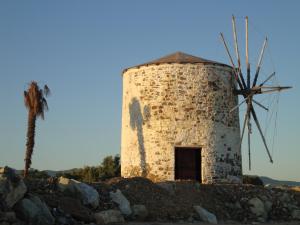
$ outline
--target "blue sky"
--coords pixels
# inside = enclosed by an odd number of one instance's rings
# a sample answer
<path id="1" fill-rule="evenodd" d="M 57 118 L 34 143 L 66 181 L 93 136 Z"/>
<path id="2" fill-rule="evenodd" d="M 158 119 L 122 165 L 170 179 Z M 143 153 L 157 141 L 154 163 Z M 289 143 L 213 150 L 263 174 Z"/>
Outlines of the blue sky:
<path id="1" fill-rule="evenodd" d="M 275 178 L 300 181 L 299 127 L 300 108 L 299 103 L 300 94 L 297 85 L 300 81 L 299 71 L 300 33 L 300 1 L 294 1 L 137 1 L 73 1 L 22 1 L 2 0 L 0 4 L 0 159 L 0 165 L 9 165 L 16 168 L 22 168 L 25 149 L 25 140 L 27 121 L 27 113 L 24 106 L 22 93 L 29 81 L 35 80 L 42 84 L 47 83 L 53 93 L 48 102 L 50 110 L 46 115 L 45 121 L 37 121 L 37 133 L 32 166 L 39 169 L 66 169 L 88 165 L 98 165 L 104 156 L 119 153 L 120 149 L 122 80 L 121 73 L 124 68 L 157 58 L 176 51 L 181 51 L 194 55 L 226 63 L 228 60 L 218 34 L 223 31 L 232 48 L 231 15 L 237 16 L 238 31 L 242 41 L 244 33 L 244 16 L 249 16 L 250 48 L 251 61 L 254 66 L 264 36 L 269 35 L 269 46 L 263 66 L 262 76 L 266 76 L 275 69 L 281 85 L 293 85 L 293 89 L 280 95 L 279 110 L 277 126 L 278 130 L 272 150 L 275 164 L 269 163 L 259 136 L 253 134 L 253 170 L 248 172 L 247 165 L 246 149 L 243 148 L 244 173 L 266 175 Z"/>

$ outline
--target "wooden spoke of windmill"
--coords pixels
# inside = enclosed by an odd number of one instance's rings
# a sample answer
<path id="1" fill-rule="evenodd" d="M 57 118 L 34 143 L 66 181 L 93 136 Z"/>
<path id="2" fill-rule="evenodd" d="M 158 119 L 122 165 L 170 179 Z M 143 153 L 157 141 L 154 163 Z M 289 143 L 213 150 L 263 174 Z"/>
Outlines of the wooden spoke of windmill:
<path id="1" fill-rule="evenodd" d="M 249 167 L 251 171 L 251 142 L 250 144 L 252 130 L 251 125 L 251 119 L 253 119 L 256 125 L 271 163 L 274 163 L 268 147 L 266 139 L 263 133 L 255 110 L 254 105 L 256 105 L 268 111 L 269 109 L 265 106 L 259 102 L 254 99 L 256 95 L 263 94 L 267 94 L 284 90 L 291 88 L 290 86 L 267 86 L 268 81 L 275 76 L 275 71 L 271 74 L 262 82 L 258 84 L 258 80 L 263 60 L 264 53 L 267 46 L 268 39 L 265 38 L 259 57 L 258 61 L 252 81 L 251 79 L 251 73 L 249 59 L 248 36 L 248 17 L 245 18 L 246 36 L 246 44 L 245 48 L 246 58 L 246 77 L 242 74 L 241 61 L 239 52 L 238 39 L 236 29 L 236 24 L 234 15 L 232 18 L 232 23 L 235 52 L 237 60 L 237 67 L 227 45 L 226 41 L 222 32 L 220 35 L 226 51 L 228 57 L 231 65 L 233 69 L 233 75 L 238 85 L 238 87 L 232 91 L 234 94 L 243 96 L 244 100 L 236 106 L 229 111 L 231 112 L 239 108 L 244 102 L 247 106 L 247 109 L 244 118 L 240 142 L 240 147 L 241 145 L 246 128 L 247 126 L 248 136 L 248 145 Z"/>

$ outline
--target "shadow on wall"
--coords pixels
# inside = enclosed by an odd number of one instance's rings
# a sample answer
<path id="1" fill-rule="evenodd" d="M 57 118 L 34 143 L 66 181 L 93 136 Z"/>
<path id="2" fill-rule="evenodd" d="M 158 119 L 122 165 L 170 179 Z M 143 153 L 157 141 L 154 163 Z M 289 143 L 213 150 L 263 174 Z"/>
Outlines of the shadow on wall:
<path id="1" fill-rule="evenodd" d="M 147 173 L 146 164 L 146 156 L 144 144 L 143 127 L 143 120 L 144 122 L 143 116 L 141 111 L 141 107 L 139 102 L 138 99 L 134 98 L 133 97 L 130 104 L 129 104 L 130 124 L 132 130 L 137 130 L 138 143 L 139 147 L 140 159 L 140 166 L 142 170 L 142 176 L 145 177 L 146 177 Z"/>

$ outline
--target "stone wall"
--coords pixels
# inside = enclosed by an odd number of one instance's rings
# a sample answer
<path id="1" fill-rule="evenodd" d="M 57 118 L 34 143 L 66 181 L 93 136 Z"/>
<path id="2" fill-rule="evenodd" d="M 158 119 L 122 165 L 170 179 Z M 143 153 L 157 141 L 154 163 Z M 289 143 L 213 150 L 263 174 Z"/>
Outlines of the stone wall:
<path id="1" fill-rule="evenodd" d="M 193 147 L 201 147 L 202 167 L 202 183 L 211 183 L 224 181 L 230 176 L 238 176 L 242 175 L 241 162 L 241 154 L 239 146 L 240 134 L 238 111 L 229 112 L 238 102 L 238 97 L 232 94 L 233 79 L 230 73 L 230 68 L 221 65 L 205 64 L 165 64 L 144 66 L 129 69 L 123 73 L 123 95 L 122 118 L 121 163 L 121 172 L 123 177 L 144 176 L 156 181 L 174 180 L 174 146 Z"/>

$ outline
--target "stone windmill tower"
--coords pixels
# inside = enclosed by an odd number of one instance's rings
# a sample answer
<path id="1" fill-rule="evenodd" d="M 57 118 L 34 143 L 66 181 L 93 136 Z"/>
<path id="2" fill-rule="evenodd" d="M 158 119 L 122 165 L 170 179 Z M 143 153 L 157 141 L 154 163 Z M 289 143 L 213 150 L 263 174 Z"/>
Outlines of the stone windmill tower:
<path id="1" fill-rule="evenodd" d="M 153 61 L 129 68 L 123 71 L 123 95 L 122 118 L 121 163 L 121 173 L 123 177 L 144 176 L 156 181 L 163 181 L 179 179 L 193 179 L 205 183 L 231 182 L 233 178 L 239 178 L 242 174 L 240 144 L 240 128 L 238 111 L 230 112 L 230 110 L 238 104 L 238 97 L 231 92 L 236 83 L 232 75 L 232 67 L 224 64 L 185 54 L 181 52 L 177 52 Z"/>

